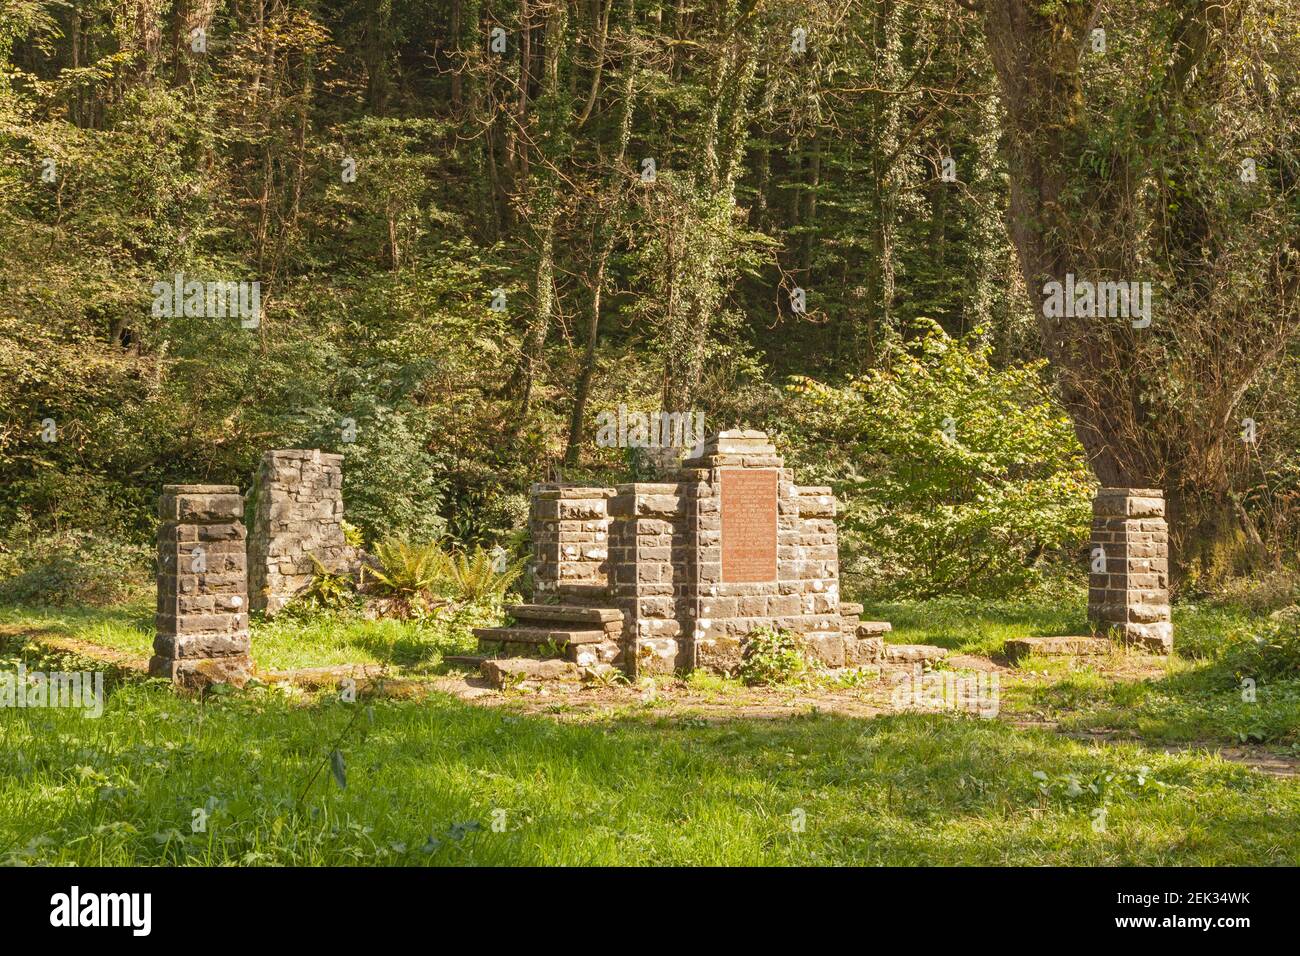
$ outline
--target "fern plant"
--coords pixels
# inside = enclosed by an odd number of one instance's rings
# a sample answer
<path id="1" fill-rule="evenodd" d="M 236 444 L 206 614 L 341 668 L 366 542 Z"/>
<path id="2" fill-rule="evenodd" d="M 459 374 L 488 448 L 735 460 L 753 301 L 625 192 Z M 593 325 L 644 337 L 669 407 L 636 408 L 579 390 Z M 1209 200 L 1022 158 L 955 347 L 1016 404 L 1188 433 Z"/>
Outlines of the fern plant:
<path id="1" fill-rule="evenodd" d="M 522 558 L 499 569 L 498 559 L 492 552 L 477 546 L 472 553 L 460 553 L 449 558 L 448 563 L 450 579 L 458 598 L 469 603 L 484 603 L 500 601 L 510 587 L 522 574 L 527 559 Z"/>
<path id="2" fill-rule="evenodd" d="M 370 569 L 370 573 L 383 589 L 396 596 L 405 597 L 423 596 L 432 593 L 444 593 L 454 580 L 450 558 L 437 542 L 417 546 L 402 538 L 388 538 L 375 545 L 374 553 L 380 567 Z"/>
<path id="3" fill-rule="evenodd" d="M 356 599 L 351 580 L 344 574 L 333 573 L 314 556 L 308 554 L 316 568 L 310 585 L 298 596 L 298 600 L 312 609 L 331 610 L 341 610 L 352 606 Z"/>

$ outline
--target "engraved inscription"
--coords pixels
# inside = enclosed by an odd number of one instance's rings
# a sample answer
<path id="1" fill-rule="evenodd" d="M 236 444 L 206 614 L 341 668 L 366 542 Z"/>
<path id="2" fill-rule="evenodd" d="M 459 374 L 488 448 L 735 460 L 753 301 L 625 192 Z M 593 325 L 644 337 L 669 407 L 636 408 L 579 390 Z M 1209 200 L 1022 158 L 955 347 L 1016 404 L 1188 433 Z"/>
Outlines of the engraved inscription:
<path id="1" fill-rule="evenodd" d="M 726 583 L 774 582 L 777 577 L 777 524 L 778 472 L 772 469 L 754 470 L 732 469 L 721 472 L 721 517 L 722 581 Z"/>

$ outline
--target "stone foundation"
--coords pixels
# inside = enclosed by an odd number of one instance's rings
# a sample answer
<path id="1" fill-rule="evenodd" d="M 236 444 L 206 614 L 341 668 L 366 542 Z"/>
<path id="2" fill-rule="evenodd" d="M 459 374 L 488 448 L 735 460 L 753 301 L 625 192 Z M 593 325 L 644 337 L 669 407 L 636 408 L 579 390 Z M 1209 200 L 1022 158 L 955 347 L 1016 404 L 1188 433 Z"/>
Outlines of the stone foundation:
<path id="1" fill-rule="evenodd" d="M 1094 499 L 1090 563 L 1088 614 L 1094 632 L 1140 646 L 1156 653 L 1169 653 L 1172 647 L 1172 628 L 1168 589 L 1168 532 L 1165 518 L 1163 493 L 1157 489 L 1127 488 L 1101 488 Z"/>
<path id="2" fill-rule="evenodd" d="M 597 488 L 549 484 L 532 486 L 534 572 L 539 600 L 606 605 L 621 612 L 621 664 L 630 676 L 686 672 L 698 667 L 732 673 L 740 664 L 745 636 L 761 627 L 784 628 L 799 634 L 809 657 L 828 667 L 873 665 L 882 661 L 884 624 L 859 621 L 861 606 L 840 604 L 835 501 L 827 487 L 799 487 L 762 431 L 722 432 L 707 439 L 697 455 L 662 475 L 663 480 Z M 486 631 L 482 636 L 489 642 L 509 639 Z"/>
<path id="3" fill-rule="evenodd" d="M 159 505 L 156 635 L 148 672 L 192 688 L 218 682 L 242 685 L 251 674 L 247 589 L 246 536 L 243 522 L 244 498 L 234 485 L 166 485 Z"/>
<path id="4" fill-rule="evenodd" d="M 298 593 L 310 585 L 318 569 L 313 557 L 332 574 L 347 571 L 353 560 L 352 549 L 347 545 L 343 531 L 342 466 L 343 456 L 314 450 L 274 450 L 264 453 L 255 487 L 253 524 L 249 542 L 249 578 L 251 609 L 262 610 L 270 618 Z"/>

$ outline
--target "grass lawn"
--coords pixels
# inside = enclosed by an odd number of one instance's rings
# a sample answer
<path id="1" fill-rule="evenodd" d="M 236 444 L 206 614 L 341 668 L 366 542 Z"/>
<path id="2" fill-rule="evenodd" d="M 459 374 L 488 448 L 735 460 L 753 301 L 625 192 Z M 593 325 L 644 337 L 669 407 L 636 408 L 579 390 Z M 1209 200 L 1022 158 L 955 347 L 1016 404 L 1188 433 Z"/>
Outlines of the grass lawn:
<path id="1" fill-rule="evenodd" d="M 894 629 L 885 636 L 890 643 L 932 644 L 961 653 L 990 655 L 998 653 L 1006 640 L 1015 637 L 1089 634 L 1086 612 L 1086 590 L 1080 589 L 1064 594 L 1059 601 L 996 600 L 956 597 L 944 597 L 918 601 L 865 602 L 862 619 L 890 621 Z M 1250 626 L 1254 618 L 1241 607 L 1202 604 L 1175 605 L 1173 611 L 1177 654 L 1202 654 L 1234 631 Z"/>
<path id="2" fill-rule="evenodd" d="M 481 707 L 435 691 L 417 700 L 376 699 L 350 704 L 288 688 L 183 699 L 159 681 L 116 681 L 99 720 L 68 710 L 0 709 L 0 862 L 44 864 L 903 864 L 1294 864 L 1300 861 L 1300 780 L 1272 777 L 1221 758 L 1207 742 L 1259 741 L 1294 750 L 1300 719 L 1300 681 L 1262 683 L 1255 703 L 1244 703 L 1235 678 L 1212 659 L 1175 658 L 1163 672 L 1127 679 L 1097 663 L 1029 660 L 1021 668 L 1034 679 L 1007 681 L 999 720 L 944 714 L 704 719 L 648 703 L 542 715 L 511 701 Z M 319 622 L 303 625 L 284 620 L 254 628 L 254 653 L 261 666 L 273 668 L 363 660 L 390 661 L 415 671 L 433 668 L 445 646 L 413 625 Z M 937 642 L 969 653 L 1016 634 L 1069 633 L 1083 608 L 944 601 L 872 607 L 867 615 L 895 620 L 895 640 Z M 0 610 L 0 632 L 39 628 L 147 655 L 150 633 L 146 607 L 96 611 Z M 1176 632 L 1192 648 L 1249 620 L 1229 609 L 1182 608 Z M 1113 736 L 1091 742 L 1027 724 L 1040 719 L 1072 731 L 1105 730 Z M 0 667 L 11 669 L 20 654 L 36 667 L 33 647 L 12 641 L 0 655 Z M 328 759 L 337 743 L 347 782 L 341 788 Z M 1184 753 L 1164 753 L 1163 743 L 1191 744 Z"/>
<path id="3" fill-rule="evenodd" d="M 468 629 L 478 623 L 476 619 L 450 620 L 427 624 L 386 619 L 371 621 L 354 618 L 319 618 L 303 622 L 282 616 L 268 622 L 255 615 L 250 624 L 253 657 L 260 668 L 273 671 L 351 663 L 389 663 L 397 673 L 422 673 L 438 666 L 444 653 L 467 653 L 476 645 Z M 52 608 L 0 607 L 0 632 L 44 631 L 131 653 L 145 659 L 151 656 L 154 633 L 154 609 L 152 603 L 137 603 L 107 608 Z"/>
<path id="4" fill-rule="evenodd" d="M 102 719 L 89 720 L 72 711 L 9 711 L 0 717 L 0 860 L 49 864 L 347 864 L 351 863 L 610 864 L 1279 864 L 1300 861 L 1300 787 L 1203 755 L 1164 756 L 1128 746 L 1091 747 L 1042 730 L 1021 731 L 1001 722 L 933 715 L 903 715 L 863 720 L 811 716 L 785 720 L 740 720 L 717 725 L 619 716 L 573 723 L 482 708 L 436 695 L 426 700 L 305 704 L 266 693 L 196 702 L 151 682 L 116 688 Z M 346 790 L 324 769 L 306 789 L 342 731 L 360 714 L 340 748 L 346 764 Z M 207 813 L 206 832 L 191 832 L 196 809 Z M 1104 831 L 1093 829 L 1104 799 Z"/>

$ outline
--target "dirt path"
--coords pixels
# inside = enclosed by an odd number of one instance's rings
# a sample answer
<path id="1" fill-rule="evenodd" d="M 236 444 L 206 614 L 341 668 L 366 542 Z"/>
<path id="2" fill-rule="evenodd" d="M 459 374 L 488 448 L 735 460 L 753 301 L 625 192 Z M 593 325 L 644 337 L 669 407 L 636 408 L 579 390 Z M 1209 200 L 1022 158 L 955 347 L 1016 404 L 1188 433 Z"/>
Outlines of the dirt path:
<path id="1" fill-rule="evenodd" d="M 699 720 L 718 724 L 737 719 L 782 719 L 814 713 L 867 718 L 921 708 L 898 706 L 900 686 L 920 673 L 909 666 L 884 667 L 879 680 L 852 687 L 741 687 L 730 683 L 709 689 L 677 678 L 657 678 L 652 685 L 552 683 L 522 690 L 499 691 L 473 672 L 457 672 L 429 678 L 393 677 L 382 666 L 357 664 L 260 673 L 259 677 L 269 683 L 288 682 L 312 691 L 336 687 L 342 679 L 356 679 L 358 692 L 410 699 L 435 690 L 470 703 L 571 722 L 603 719 L 621 714 L 655 718 Z M 1050 730 L 1065 737 L 1097 745 L 1126 742 L 1167 753 L 1204 751 L 1275 777 L 1300 780 L 1300 757 L 1278 754 L 1259 747 L 1226 746 L 1211 740 L 1173 743 L 1148 743 L 1129 730 L 1063 731 L 1056 721 L 1006 717 L 1004 722 L 1016 728 Z M 124 672 L 143 677 L 147 672 L 146 662 L 125 652 L 54 632 L 0 627 L 0 644 L 13 637 L 33 641 L 54 652 L 102 661 Z M 953 655 L 947 662 L 951 669 L 925 675 L 942 681 L 944 674 L 996 674 L 1001 682 L 1033 683 L 1040 679 L 1033 671 L 1018 670 L 977 655 Z M 1109 680 L 1147 679 L 1163 673 L 1163 664 L 1126 655 L 1112 660 L 1090 660 Z"/>

